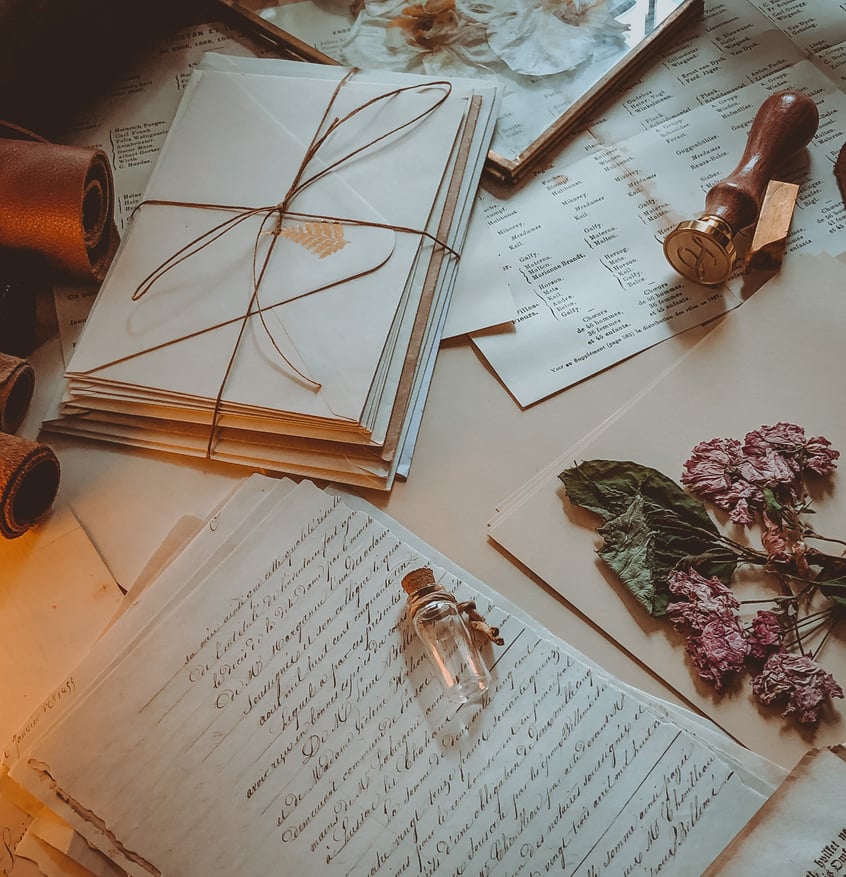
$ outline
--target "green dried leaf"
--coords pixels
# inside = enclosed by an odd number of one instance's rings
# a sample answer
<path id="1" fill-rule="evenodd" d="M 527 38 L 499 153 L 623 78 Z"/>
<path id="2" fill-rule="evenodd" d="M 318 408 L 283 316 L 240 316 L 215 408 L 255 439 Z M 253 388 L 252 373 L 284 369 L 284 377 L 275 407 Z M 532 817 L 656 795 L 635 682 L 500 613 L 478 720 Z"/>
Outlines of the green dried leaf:
<path id="1" fill-rule="evenodd" d="M 598 531 L 603 537 L 603 543 L 598 553 L 626 585 L 636 599 L 653 615 L 663 615 L 670 599 L 665 576 L 663 587 L 655 579 L 654 572 L 655 564 L 654 533 L 650 528 L 645 515 L 643 498 L 637 494 L 623 514 L 606 522 Z"/>
<path id="2" fill-rule="evenodd" d="M 670 599 L 667 578 L 671 570 L 694 568 L 706 576 L 715 576 L 729 582 L 736 566 L 737 557 L 719 541 L 719 531 L 702 503 L 660 472 L 633 462 L 593 460 L 564 471 L 559 475 L 572 502 L 599 514 L 606 521 L 598 530 L 604 541 L 598 553 L 651 615 L 664 615 Z"/>
<path id="3" fill-rule="evenodd" d="M 718 531 L 702 502 L 684 491 L 679 485 L 657 470 L 629 461 L 590 460 L 559 473 L 572 502 L 597 513 L 606 519 L 620 515 L 627 509 L 634 495 L 639 493 L 657 505 L 674 510 L 679 519 L 686 520 L 692 527 L 703 528 L 717 535 Z"/>
<path id="4" fill-rule="evenodd" d="M 782 503 L 778 499 L 771 487 L 764 487 L 762 491 L 763 495 L 765 509 L 768 513 L 771 519 L 776 522 L 781 522 L 783 507 Z"/>

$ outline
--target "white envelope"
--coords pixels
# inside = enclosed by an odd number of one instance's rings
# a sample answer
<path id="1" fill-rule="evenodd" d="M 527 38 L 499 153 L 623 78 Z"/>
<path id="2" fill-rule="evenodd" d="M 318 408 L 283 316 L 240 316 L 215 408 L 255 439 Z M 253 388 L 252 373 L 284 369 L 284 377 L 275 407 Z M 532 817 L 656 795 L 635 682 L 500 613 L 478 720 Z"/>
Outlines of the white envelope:
<path id="1" fill-rule="evenodd" d="M 316 131 L 336 85 L 322 80 L 298 80 L 295 87 L 280 88 L 280 77 L 196 70 L 144 197 L 148 203 L 161 199 L 188 205 L 145 203 L 137 213 L 93 310 L 68 372 L 73 377 L 165 392 L 214 404 L 218 400 L 252 408 L 352 421 L 359 418 L 389 342 L 399 309 L 423 280 L 413 272 L 422 240 L 414 231 L 426 230 L 441 181 L 439 169 L 447 165 L 467 109 L 465 101 L 446 102 L 431 110 L 441 95 L 437 86 L 380 101 L 346 121 L 306 167 L 306 176 L 322 170 L 370 139 L 386 135 L 383 141 L 319 177 L 292 201 L 280 237 L 265 233 L 275 217 L 249 216 L 167 271 L 136 302 L 131 299 L 148 273 L 218 223 L 241 214 L 198 206 L 271 207 L 282 199 L 302 164 L 305 145 L 286 123 L 296 123 L 296 131 Z M 344 245 L 323 258 L 287 235 L 306 234 L 321 216 L 371 224 L 340 224 Z M 390 89 L 352 81 L 342 86 L 331 115 L 340 117 Z M 260 260 L 272 242 L 275 250 L 253 301 L 254 252 Z"/>

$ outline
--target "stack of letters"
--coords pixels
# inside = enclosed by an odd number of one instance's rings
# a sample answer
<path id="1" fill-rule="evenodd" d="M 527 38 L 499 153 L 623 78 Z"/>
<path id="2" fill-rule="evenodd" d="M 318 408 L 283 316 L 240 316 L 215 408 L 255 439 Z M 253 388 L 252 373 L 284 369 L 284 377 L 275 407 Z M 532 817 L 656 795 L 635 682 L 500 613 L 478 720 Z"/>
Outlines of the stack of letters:
<path id="1" fill-rule="evenodd" d="M 0 760 L 0 798 L 12 796 L 36 816 L 16 850 L 35 859 L 48 877 L 173 875 L 203 877 L 281 873 L 303 875 L 483 874 L 501 877 L 522 873 L 698 875 L 769 797 L 785 773 L 686 712 L 621 684 L 360 498 L 257 474 L 243 481 L 225 505 L 144 590 L 130 593 L 128 604 L 83 660 L 16 734 Z M 431 566 L 437 580 L 499 628 L 505 644 L 482 646 L 493 679 L 482 703 L 456 708 L 445 696 L 407 619 L 401 577 L 420 566 Z"/>
<path id="2" fill-rule="evenodd" d="M 379 73 L 269 59 L 247 59 L 208 55 L 192 76 L 149 183 L 68 367 L 68 384 L 57 416 L 44 424 L 47 429 L 164 451 L 223 460 L 251 467 L 385 489 L 390 488 L 425 393 L 474 198 L 494 124 L 497 93 L 493 84 Z"/>

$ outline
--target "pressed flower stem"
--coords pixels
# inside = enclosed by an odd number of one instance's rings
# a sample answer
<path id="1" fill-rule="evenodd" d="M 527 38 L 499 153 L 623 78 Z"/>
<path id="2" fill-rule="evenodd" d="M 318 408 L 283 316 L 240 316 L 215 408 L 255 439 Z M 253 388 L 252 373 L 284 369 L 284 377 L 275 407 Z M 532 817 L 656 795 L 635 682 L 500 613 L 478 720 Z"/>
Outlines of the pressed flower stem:
<path id="1" fill-rule="evenodd" d="M 768 597 L 753 599 L 748 599 L 737 601 L 742 605 L 749 605 L 762 603 L 766 603 L 770 604 L 775 603 L 790 603 L 795 602 L 803 596 L 803 591 L 796 595 L 776 595 Z M 828 610 L 819 610 L 823 612 Z"/>
<path id="2" fill-rule="evenodd" d="M 799 629 L 797 618 L 793 618 L 792 631 L 795 638 L 792 644 L 798 648 L 800 655 L 805 656 L 806 654 L 802 641 L 801 633 Z"/>
<path id="3" fill-rule="evenodd" d="M 817 533 L 811 529 L 803 531 L 804 538 L 812 538 L 821 541 L 833 543 L 846 546 L 846 541 L 838 538 L 825 536 Z M 846 558 L 839 558 L 845 562 L 846 562 Z"/>
<path id="4" fill-rule="evenodd" d="M 807 615 L 797 620 L 797 624 L 801 626 L 805 626 L 821 620 L 827 620 L 831 618 L 833 614 L 832 609 L 824 609 Z"/>
<path id="5" fill-rule="evenodd" d="M 822 641 L 811 656 L 815 658 L 831 633 L 835 620 L 833 610 L 820 610 L 801 619 L 795 619 L 792 628 L 792 632 L 795 637 L 795 641 L 785 636 L 784 644 L 789 647 L 793 645 L 799 645 L 801 652 L 806 653 L 802 647 L 802 635 L 806 638 L 827 624 L 828 629 Z"/>
<path id="6" fill-rule="evenodd" d="M 738 558 L 750 563 L 764 565 L 769 561 L 769 557 L 765 553 L 736 542 L 728 537 L 721 535 L 717 539 L 727 547 L 733 550 L 738 556 Z"/>
<path id="7" fill-rule="evenodd" d="M 815 650 L 813 656 L 815 660 L 832 633 L 836 624 L 838 623 L 840 619 L 835 609 L 832 609 L 831 618 L 828 629 L 819 645 Z"/>
<path id="8" fill-rule="evenodd" d="M 830 625 L 818 647 L 814 651 L 812 657 L 816 660 L 820 652 L 830 636 L 834 625 Z"/>
<path id="9" fill-rule="evenodd" d="M 739 560 L 758 565 L 767 565 L 770 561 L 769 556 L 764 552 L 742 544 L 721 533 L 716 534 L 703 528 L 696 527 L 692 530 L 707 538 L 713 539 L 733 551 Z M 814 562 L 826 569 L 839 568 L 846 573 L 846 557 L 828 554 L 814 550 L 809 553 Z M 812 531 L 803 531 L 803 534 L 819 540 L 846 545 L 846 542 L 832 537 L 824 537 Z"/>
<path id="10" fill-rule="evenodd" d="M 816 631 L 828 623 L 828 619 L 817 619 L 812 622 L 807 622 L 803 619 L 802 621 L 795 621 L 791 626 L 791 630 L 787 633 L 797 637 L 797 643 L 803 635 L 806 639 Z M 785 636 L 785 644 L 790 645 L 794 641 Z"/>

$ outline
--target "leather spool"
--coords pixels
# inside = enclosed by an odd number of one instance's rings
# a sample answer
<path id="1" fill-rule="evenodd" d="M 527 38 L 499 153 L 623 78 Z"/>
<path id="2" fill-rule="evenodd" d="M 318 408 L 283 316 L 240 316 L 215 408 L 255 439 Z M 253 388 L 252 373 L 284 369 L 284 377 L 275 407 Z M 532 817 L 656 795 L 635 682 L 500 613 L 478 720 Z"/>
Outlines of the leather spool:
<path id="1" fill-rule="evenodd" d="M 35 384 L 35 373 L 30 363 L 24 359 L 0 353 L 0 432 L 15 433 L 26 415 L 33 395 Z"/>
<path id="2" fill-rule="evenodd" d="M 14 435 L 0 433 L 0 535 L 8 539 L 16 538 L 24 534 L 39 522 L 51 508 L 59 488 L 60 474 L 60 464 L 54 452 L 49 446 Z"/>
<path id="3" fill-rule="evenodd" d="M 106 155 L 102 150 L 49 143 L 31 132 L 7 123 L 0 123 L 0 248 L 38 254 L 61 279 L 87 283 L 102 281 L 119 242 L 114 218 L 114 193 L 112 171 Z"/>

